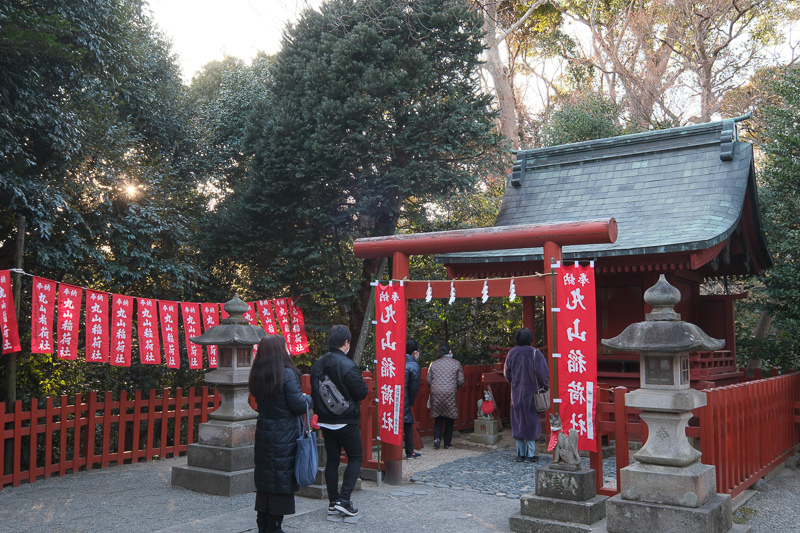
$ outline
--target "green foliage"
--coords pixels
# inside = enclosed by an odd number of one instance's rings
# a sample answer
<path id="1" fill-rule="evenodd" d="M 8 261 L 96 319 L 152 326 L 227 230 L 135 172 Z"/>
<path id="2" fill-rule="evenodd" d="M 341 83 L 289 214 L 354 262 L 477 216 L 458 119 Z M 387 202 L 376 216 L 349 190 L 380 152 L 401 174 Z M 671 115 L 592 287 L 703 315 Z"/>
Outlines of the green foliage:
<path id="1" fill-rule="evenodd" d="M 779 332 L 771 341 L 786 366 L 797 367 L 800 363 L 800 286 L 800 197 L 798 189 L 800 185 L 800 68 L 787 68 L 781 77 L 773 84 L 774 92 L 779 100 L 778 105 L 769 108 L 766 117 L 767 127 L 764 134 L 767 141 L 763 147 L 765 154 L 765 162 L 762 174 L 764 185 L 761 190 L 760 201 L 765 231 L 775 263 L 774 267 L 768 271 L 764 281 L 774 304 L 771 310 L 775 317 L 774 328 Z"/>
<path id="2" fill-rule="evenodd" d="M 541 144 L 546 147 L 614 136 L 623 133 L 619 125 L 619 109 L 601 94 L 590 92 L 582 92 L 563 99 L 545 122 L 542 128 L 542 137 Z"/>
<path id="3" fill-rule="evenodd" d="M 429 0 L 405 4 L 385 0 L 341 1 L 325 3 L 319 12 L 309 11 L 285 34 L 283 48 L 275 58 L 269 81 L 270 104 L 258 107 L 249 128 L 243 152 L 253 154 L 248 182 L 233 186 L 234 193 L 220 205 L 218 227 L 223 227 L 233 255 L 242 259 L 240 270 L 253 279 L 249 289 L 262 294 L 303 294 L 308 327 L 325 329 L 332 323 L 346 323 L 356 332 L 360 326 L 378 260 L 355 260 L 351 246 L 354 238 L 394 234 L 401 217 L 417 218 L 421 208 L 474 191 L 478 176 L 488 174 L 496 165 L 505 146 L 494 132 L 489 97 L 478 91 L 477 71 L 481 50 L 481 22 L 461 0 Z"/>

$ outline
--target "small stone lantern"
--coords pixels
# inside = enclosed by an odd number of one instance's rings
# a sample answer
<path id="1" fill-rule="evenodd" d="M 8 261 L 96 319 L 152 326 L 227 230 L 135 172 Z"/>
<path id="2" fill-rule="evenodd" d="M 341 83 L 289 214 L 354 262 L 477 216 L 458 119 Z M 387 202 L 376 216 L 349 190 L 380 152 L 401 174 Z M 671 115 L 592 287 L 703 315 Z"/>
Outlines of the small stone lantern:
<path id="1" fill-rule="evenodd" d="M 640 416 L 649 429 L 648 441 L 633 457 L 637 462 L 620 470 L 620 493 L 607 501 L 607 531 L 614 533 L 629 533 L 645 531 L 684 531 L 716 533 L 731 530 L 731 496 L 716 494 L 715 466 L 700 464 L 701 453 L 690 445 L 685 432 L 692 410 L 706 405 L 706 394 L 690 388 L 689 352 L 697 350 L 719 350 L 725 345 L 724 340 L 710 338 L 696 325 L 682 321 L 673 308 L 681 299 L 680 292 L 661 275 L 657 283 L 645 292 L 644 299 L 654 310 L 646 315 L 646 321 L 629 325 L 617 338 L 601 340 L 603 345 L 618 350 L 640 352 L 641 388 L 625 395 L 625 405 L 643 410 Z"/>
<path id="2" fill-rule="evenodd" d="M 172 467 L 172 484 L 204 493 L 230 496 L 254 491 L 253 468 L 253 455 L 257 414 L 250 406 L 248 383 L 253 354 L 253 348 L 267 333 L 260 327 L 251 325 L 243 315 L 249 308 L 237 295 L 223 306 L 229 316 L 200 336 L 191 338 L 197 345 L 218 345 L 219 361 L 217 369 L 206 374 L 205 381 L 214 385 L 221 396 L 221 403 L 218 409 L 209 414 L 209 421 L 199 425 L 197 444 L 188 444 L 187 467 Z"/>

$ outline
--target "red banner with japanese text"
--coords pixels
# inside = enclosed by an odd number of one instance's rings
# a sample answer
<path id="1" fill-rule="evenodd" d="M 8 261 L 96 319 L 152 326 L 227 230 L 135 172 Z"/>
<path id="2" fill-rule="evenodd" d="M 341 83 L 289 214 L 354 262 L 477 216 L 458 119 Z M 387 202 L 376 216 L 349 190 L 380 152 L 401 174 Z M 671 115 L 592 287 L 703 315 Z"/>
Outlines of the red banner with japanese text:
<path id="1" fill-rule="evenodd" d="M 201 304 L 201 310 L 204 332 L 210 328 L 219 324 L 219 304 Z M 216 345 L 207 345 L 208 362 L 210 368 L 217 368 L 218 364 L 218 349 Z"/>
<path id="2" fill-rule="evenodd" d="M 108 311 L 109 293 L 87 289 L 86 298 L 86 361 L 106 363 L 109 359 L 109 325 Z"/>
<path id="3" fill-rule="evenodd" d="M 572 266 L 562 265 L 554 270 L 556 277 L 556 319 L 558 353 L 552 355 L 558 362 L 558 398 L 560 402 L 559 412 L 565 433 L 574 428 L 579 434 L 579 450 L 597 451 L 597 434 L 595 429 L 597 378 L 596 288 L 593 264 L 582 266 L 576 264 Z"/>
<path id="4" fill-rule="evenodd" d="M 173 301 L 167 301 L 159 300 L 159 313 L 161 329 L 161 335 L 167 367 L 172 368 L 180 368 L 180 357 L 178 335 L 178 303 Z"/>
<path id="5" fill-rule="evenodd" d="M 287 303 L 291 320 L 291 336 L 290 351 L 292 355 L 300 355 L 309 351 L 302 310 L 294 304 L 293 299 L 289 296 Z"/>
<path id="6" fill-rule="evenodd" d="M 156 316 L 157 316 L 157 300 L 146 298 L 137 298 L 137 308 L 138 312 L 137 321 L 137 326 L 139 345 L 140 362 L 143 364 L 161 364 L 161 359 L 160 348 Z"/>
<path id="7" fill-rule="evenodd" d="M 66 284 L 60 283 L 58 289 L 58 319 L 57 323 L 58 333 L 58 359 L 77 360 L 77 354 L 79 326 L 83 288 Z"/>
<path id="8" fill-rule="evenodd" d="M 384 443 L 402 445 L 403 399 L 403 392 L 405 377 L 406 309 L 403 285 L 394 283 L 386 286 L 377 285 L 375 294 L 376 338 L 376 386 L 378 402 L 379 439 Z"/>
<path id="9" fill-rule="evenodd" d="M 57 282 L 35 276 L 33 277 L 32 308 L 31 318 L 32 322 L 31 353 L 53 353 L 53 323 L 54 319 Z"/>
<path id="10" fill-rule="evenodd" d="M 286 298 L 282 298 L 274 300 L 274 306 L 276 315 L 281 328 L 281 332 L 285 339 L 287 346 L 291 346 L 291 338 L 288 306 Z"/>
<path id="11" fill-rule="evenodd" d="M 258 312 L 262 326 L 268 334 L 277 334 L 277 328 L 273 317 L 272 304 L 270 300 L 261 300 L 256 302 Z"/>
<path id="12" fill-rule="evenodd" d="M 0 271 L 0 329 L 2 332 L 2 353 L 5 354 L 21 351 L 16 314 L 11 286 L 10 274 L 10 270 Z"/>
<path id="13" fill-rule="evenodd" d="M 115 294 L 112 294 L 112 301 L 111 330 L 111 351 L 110 364 L 116 366 L 131 366 L 131 350 L 132 346 L 131 337 L 133 313 L 133 297 Z"/>
<path id="14" fill-rule="evenodd" d="M 194 343 L 190 341 L 190 337 L 195 337 L 200 335 L 200 317 L 199 304 L 193 303 L 181 303 L 186 346 L 190 369 L 199 369 L 203 368 L 202 351 L 200 345 Z"/>

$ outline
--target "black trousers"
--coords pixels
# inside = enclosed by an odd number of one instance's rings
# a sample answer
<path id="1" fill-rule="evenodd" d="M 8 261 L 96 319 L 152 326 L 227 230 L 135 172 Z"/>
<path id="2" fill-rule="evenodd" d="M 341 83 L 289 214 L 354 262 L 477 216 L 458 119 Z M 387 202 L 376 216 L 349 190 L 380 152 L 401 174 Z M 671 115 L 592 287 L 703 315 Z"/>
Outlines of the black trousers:
<path id="1" fill-rule="evenodd" d="M 404 443 L 406 455 L 408 456 L 414 453 L 413 434 L 413 428 L 414 424 L 413 423 L 404 423 Z"/>
<path id="2" fill-rule="evenodd" d="M 358 424 L 347 424 L 344 428 L 333 430 L 322 427 L 326 455 L 325 476 L 328 497 L 331 502 L 338 500 L 350 501 L 351 495 L 359 476 L 363 459 L 363 448 L 361 442 Z M 338 486 L 338 473 L 340 462 L 340 454 L 343 449 L 348 459 L 347 467 L 344 472 L 341 489 Z"/>
<path id="3" fill-rule="evenodd" d="M 442 430 L 444 425 L 443 446 L 451 446 L 454 424 L 454 419 L 448 417 L 440 416 L 435 418 L 434 431 L 434 439 L 439 441 L 442 437 Z"/>

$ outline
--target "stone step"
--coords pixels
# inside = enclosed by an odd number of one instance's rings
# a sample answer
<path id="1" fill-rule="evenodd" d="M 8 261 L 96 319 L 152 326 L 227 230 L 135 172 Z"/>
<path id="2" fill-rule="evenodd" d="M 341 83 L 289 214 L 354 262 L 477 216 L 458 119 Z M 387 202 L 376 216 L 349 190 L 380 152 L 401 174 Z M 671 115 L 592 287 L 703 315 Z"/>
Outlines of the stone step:
<path id="1" fill-rule="evenodd" d="M 513 516 L 509 519 L 509 526 L 511 531 L 517 533 L 598 533 L 605 530 L 605 520 L 595 524 L 589 525 L 579 524 L 568 522 L 559 522 L 517 514 Z"/>
<path id="2" fill-rule="evenodd" d="M 529 494 L 525 494 L 520 497 L 520 515 L 547 521 L 566 522 L 572 522 L 588 526 L 597 523 L 606 517 L 606 496 L 596 496 L 584 501 L 575 501 Z"/>

